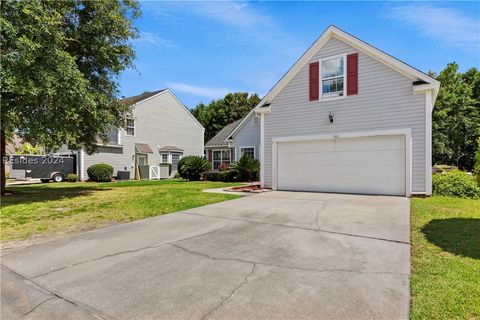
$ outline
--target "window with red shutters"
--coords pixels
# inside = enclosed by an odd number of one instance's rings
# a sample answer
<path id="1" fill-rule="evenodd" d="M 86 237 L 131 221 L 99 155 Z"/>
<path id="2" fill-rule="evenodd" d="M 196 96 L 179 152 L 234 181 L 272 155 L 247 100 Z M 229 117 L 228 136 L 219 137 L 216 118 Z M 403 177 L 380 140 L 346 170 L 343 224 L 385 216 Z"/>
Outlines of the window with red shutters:
<path id="1" fill-rule="evenodd" d="M 351 54 L 347 55 L 347 95 L 353 95 L 358 94 L 358 53 L 353 53 L 355 54 Z"/>
<path id="2" fill-rule="evenodd" d="M 319 62 L 314 62 L 309 64 L 309 100 L 311 101 L 318 100 L 319 98 Z"/>

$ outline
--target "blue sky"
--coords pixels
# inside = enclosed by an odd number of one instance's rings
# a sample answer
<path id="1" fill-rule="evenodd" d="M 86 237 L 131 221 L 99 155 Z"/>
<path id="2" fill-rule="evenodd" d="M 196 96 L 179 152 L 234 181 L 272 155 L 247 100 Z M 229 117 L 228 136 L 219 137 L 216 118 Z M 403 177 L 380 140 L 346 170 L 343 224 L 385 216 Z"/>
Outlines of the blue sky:
<path id="1" fill-rule="evenodd" d="M 271 1 L 255 2 L 141 2 L 143 16 L 135 22 L 141 36 L 133 42 L 137 54 L 135 70 L 126 70 L 120 80 L 122 95 L 129 96 L 168 87 L 190 108 L 201 102 L 207 103 L 213 99 L 222 98 L 226 92 L 243 91 L 264 95 L 331 23 L 423 71 L 440 71 L 449 62 L 458 62 L 461 70 L 480 65 L 480 4 L 476 2 L 275 2 Z"/>

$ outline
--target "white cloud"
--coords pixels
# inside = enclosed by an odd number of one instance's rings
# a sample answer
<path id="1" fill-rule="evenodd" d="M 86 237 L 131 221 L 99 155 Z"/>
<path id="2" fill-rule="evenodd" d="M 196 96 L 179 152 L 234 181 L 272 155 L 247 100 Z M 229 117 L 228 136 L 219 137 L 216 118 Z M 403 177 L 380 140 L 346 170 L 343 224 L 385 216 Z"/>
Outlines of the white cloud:
<path id="1" fill-rule="evenodd" d="M 211 88 L 191 85 L 184 83 L 173 82 L 168 84 L 168 88 L 169 87 L 174 91 L 182 92 L 202 97 L 213 99 L 221 98 L 225 96 L 228 92 L 232 92 L 231 90 L 223 88 Z"/>
<path id="2" fill-rule="evenodd" d="M 480 49 L 480 20 L 472 18 L 461 12 L 451 8 L 441 7 L 428 4 L 409 4 L 396 7 L 390 10 L 389 17 L 401 22 L 411 25 L 417 31 L 425 36 L 439 40 L 448 45 L 457 47 L 466 50 L 471 50 L 476 51 Z"/>
<path id="3" fill-rule="evenodd" d="M 139 35 L 139 38 L 135 39 L 134 42 L 135 44 L 148 47 L 167 47 L 171 48 L 176 46 L 172 41 L 165 39 L 154 33 L 150 32 L 145 32 L 141 31 Z"/>

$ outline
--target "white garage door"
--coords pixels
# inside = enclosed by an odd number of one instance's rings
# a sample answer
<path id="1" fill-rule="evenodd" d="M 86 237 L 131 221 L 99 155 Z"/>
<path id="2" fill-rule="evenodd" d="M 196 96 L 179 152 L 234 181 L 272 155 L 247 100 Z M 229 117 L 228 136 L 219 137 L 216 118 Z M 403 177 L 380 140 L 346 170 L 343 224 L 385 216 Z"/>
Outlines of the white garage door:
<path id="1" fill-rule="evenodd" d="M 279 142 L 277 146 L 277 190 L 283 190 L 373 194 L 398 195 L 405 195 L 406 191 L 405 180 L 405 136 L 374 136 L 372 137 L 350 138 L 342 138 L 323 140 L 288 142 Z"/>

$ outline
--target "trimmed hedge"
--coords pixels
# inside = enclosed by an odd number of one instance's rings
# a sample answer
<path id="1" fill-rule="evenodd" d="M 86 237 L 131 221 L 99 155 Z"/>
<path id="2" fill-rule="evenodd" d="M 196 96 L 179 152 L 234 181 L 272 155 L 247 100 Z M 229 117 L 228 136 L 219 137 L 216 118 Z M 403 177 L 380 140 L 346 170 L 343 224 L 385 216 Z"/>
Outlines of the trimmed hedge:
<path id="1" fill-rule="evenodd" d="M 432 191 L 434 195 L 438 195 L 447 196 L 467 198 L 476 199 L 480 199 L 480 188 L 477 184 L 474 177 L 470 175 L 465 172 L 458 170 L 454 170 L 444 174 L 436 174 L 432 176 Z"/>
<path id="2" fill-rule="evenodd" d="M 89 177 L 90 180 L 97 182 L 110 182 L 112 178 L 113 174 L 113 168 L 111 165 L 104 163 L 98 163 L 100 164 L 95 164 L 91 166 L 87 169 L 87 173 Z"/>
<path id="3" fill-rule="evenodd" d="M 238 171 L 236 170 L 228 170 L 224 171 L 208 171 L 203 173 L 202 176 L 203 180 L 213 181 L 230 182 L 234 182 L 239 181 L 240 175 Z"/>

